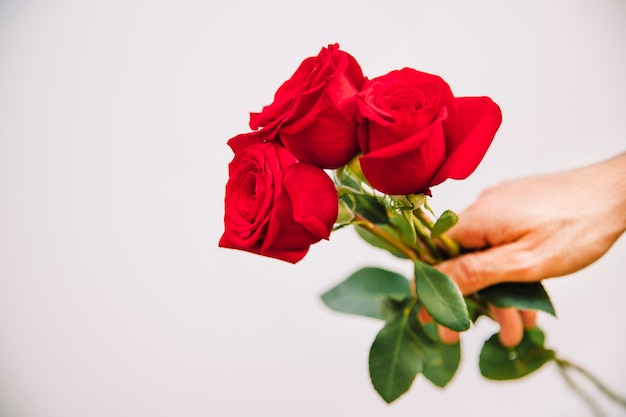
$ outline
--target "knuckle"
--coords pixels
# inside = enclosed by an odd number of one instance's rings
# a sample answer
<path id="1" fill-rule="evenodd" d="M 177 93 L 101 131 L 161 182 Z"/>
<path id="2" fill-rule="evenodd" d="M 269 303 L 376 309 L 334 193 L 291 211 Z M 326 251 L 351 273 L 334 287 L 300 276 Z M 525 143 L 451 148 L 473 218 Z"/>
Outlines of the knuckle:
<path id="1" fill-rule="evenodd" d="M 482 275 L 479 269 L 476 257 L 472 255 L 465 255 L 467 256 L 460 257 L 457 262 L 458 274 L 456 281 L 464 294 L 474 292 L 481 288 L 482 282 Z"/>
<path id="2" fill-rule="evenodd" d="M 512 269 L 511 274 L 515 276 L 518 281 L 528 282 L 537 280 L 543 277 L 546 263 L 542 260 L 549 261 L 550 251 L 538 244 L 527 244 L 525 248 L 519 250 L 512 254 L 510 264 Z"/>

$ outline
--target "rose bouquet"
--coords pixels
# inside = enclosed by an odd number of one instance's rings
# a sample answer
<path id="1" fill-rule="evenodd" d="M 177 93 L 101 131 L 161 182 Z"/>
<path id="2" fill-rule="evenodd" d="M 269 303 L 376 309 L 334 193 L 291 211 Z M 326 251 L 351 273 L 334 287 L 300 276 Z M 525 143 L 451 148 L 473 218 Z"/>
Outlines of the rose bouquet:
<path id="1" fill-rule="evenodd" d="M 273 103 L 250 115 L 250 131 L 227 141 L 234 153 L 226 187 L 224 229 L 219 245 L 295 263 L 304 257 L 312 244 L 330 237 L 332 230 L 352 226 L 366 242 L 414 265 L 412 278 L 377 267 L 362 268 L 322 295 L 323 302 L 334 311 L 380 319 L 383 324 L 370 349 L 369 370 L 373 387 L 387 403 L 407 392 L 418 373 L 442 388 L 453 378 L 461 358 L 460 343 L 445 343 L 438 334 L 438 325 L 459 332 L 466 331 L 478 318 L 491 316 L 491 306 L 543 311 L 554 315 L 554 309 L 541 283 L 504 283 L 464 296 L 454 282 L 435 267 L 439 263 L 465 250 L 445 235 L 458 218 L 450 209 L 437 215 L 428 203 L 432 188 L 448 179 L 465 179 L 476 169 L 493 140 L 502 120 L 500 107 L 488 97 L 455 97 L 449 86 L 441 77 L 406 67 L 372 79 L 365 77 L 356 59 L 334 44 L 322 49 L 317 56 L 305 59 L 290 78 L 277 89 Z M 557 357 L 554 351 L 544 347 L 544 333 L 536 326 L 526 329 L 519 345 L 506 348 L 495 334 L 485 342 L 479 358 L 480 372 L 487 378 L 497 380 L 515 379 L 529 374 L 553 360 L 567 378 L 566 370 L 577 370 L 591 378 L 583 369 Z M 606 395 L 617 397 L 600 384 Z"/>

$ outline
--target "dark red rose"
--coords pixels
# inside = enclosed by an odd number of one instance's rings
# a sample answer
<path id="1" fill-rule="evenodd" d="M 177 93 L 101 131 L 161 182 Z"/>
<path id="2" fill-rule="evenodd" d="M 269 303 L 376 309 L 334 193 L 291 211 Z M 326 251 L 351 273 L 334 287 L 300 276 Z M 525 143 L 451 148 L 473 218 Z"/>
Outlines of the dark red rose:
<path id="1" fill-rule="evenodd" d="M 289 151 L 302 161 L 311 163 L 323 168 L 336 168 L 346 164 L 359 150 L 356 134 L 357 127 L 356 116 L 356 95 L 364 83 L 364 78 L 361 68 L 353 57 L 340 49 L 338 43 L 322 49 L 318 56 L 305 59 L 290 79 L 283 83 L 277 91 L 272 104 L 264 107 L 261 113 L 250 113 L 250 127 L 254 130 L 261 128 L 260 135 L 265 140 L 279 139 Z"/>
<path id="2" fill-rule="evenodd" d="M 338 197 L 332 180 L 322 169 L 311 164 L 300 162 L 286 149 L 277 142 L 264 142 L 256 132 L 236 136 L 228 142 L 235 154 L 229 166 L 229 179 L 226 186 L 225 207 L 225 229 L 218 246 L 242 250 L 295 263 L 303 258 L 312 244 L 322 239 L 328 239 L 338 213 Z"/>
<path id="3" fill-rule="evenodd" d="M 463 179 L 470 175 L 479 164 L 491 143 L 502 120 L 500 107 L 488 97 L 454 97 L 447 83 L 439 77 L 408 68 L 404 68 L 366 82 L 362 91 L 358 95 L 359 125 L 358 138 L 363 156 L 359 159 L 363 173 L 373 187 L 384 193 L 392 195 L 403 195 L 415 193 L 429 193 L 430 187 L 439 184 L 448 178 Z"/>

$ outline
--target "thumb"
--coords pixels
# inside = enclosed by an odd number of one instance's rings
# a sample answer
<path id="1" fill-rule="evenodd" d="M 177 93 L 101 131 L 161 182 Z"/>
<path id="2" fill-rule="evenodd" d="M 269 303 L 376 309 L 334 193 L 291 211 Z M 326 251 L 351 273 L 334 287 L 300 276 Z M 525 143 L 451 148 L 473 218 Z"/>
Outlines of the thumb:
<path id="1" fill-rule="evenodd" d="M 457 284 L 464 295 L 471 294 L 491 285 L 502 282 L 521 281 L 529 281 L 533 279 L 530 274 L 530 257 L 520 242 L 515 242 L 508 244 L 491 248 L 481 251 L 471 252 L 443 262 L 437 265 L 437 269 L 450 277 Z"/>

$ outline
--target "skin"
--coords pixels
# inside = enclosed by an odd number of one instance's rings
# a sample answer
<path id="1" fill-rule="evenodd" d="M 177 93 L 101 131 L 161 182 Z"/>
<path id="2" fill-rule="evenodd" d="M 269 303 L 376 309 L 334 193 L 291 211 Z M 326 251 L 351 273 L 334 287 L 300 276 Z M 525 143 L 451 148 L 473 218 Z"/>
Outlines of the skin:
<path id="1" fill-rule="evenodd" d="M 439 264 L 438 268 L 454 280 L 464 294 L 470 294 L 493 284 L 504 282 L 530 282 L 567 275 L 582 269 L 602 257 L 626 230 L 626 152 L 608 160 L 568 171 L 519 179 L 503 183 L 483 192 L 475 202 L 459 215 L 459 222 L 449 233 L 450 237 L 460 243 L 469 253 Z M 515 346 L 521 341 L 523 328 L 535 326 L 535 312 L 518 311 L 510 308 L 505 309 L 491 308 L 492 317 L 501 324 L 500 339 L 505 346 Z M 459 334 L 442 327 L 439 332 L 443 340 L 452 343 L 458 341 Z"/>

